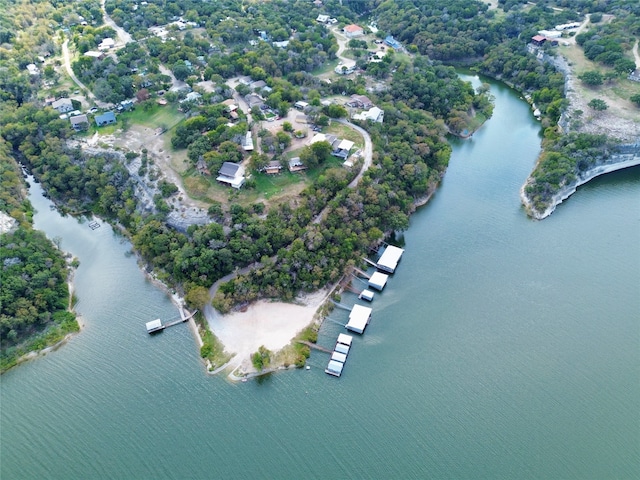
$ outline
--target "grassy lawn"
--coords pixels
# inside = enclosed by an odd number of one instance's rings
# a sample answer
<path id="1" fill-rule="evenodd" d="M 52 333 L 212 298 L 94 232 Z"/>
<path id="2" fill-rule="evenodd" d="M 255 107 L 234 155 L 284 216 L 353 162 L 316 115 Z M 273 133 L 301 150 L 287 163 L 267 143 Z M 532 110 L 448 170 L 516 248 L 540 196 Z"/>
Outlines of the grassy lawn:
<path id="1" fill-rule="evenodd" d="M 336 122 L 332 122 L 330 126 L 325 129 L 327 133 L 335 135 L 339 138 L 349 140 L 354 142 L 354 148 L 363 148 L 364 144 L 364 140 L 362 136 L 356 131 L 349 127 Z"/>
<path id="2" fill-rule="evenodd" d="M 256 191 L 267 200 L 277 195 L 285 193 L 291 186 L 301 183 L 305 185 L 309 182 L 305 174 L 294 174 L 284 169 L 283 169 L 280 174 L 274 175 L 269 175 L 262 173 L 254 173 L 252 178 L 256 181 Z"/>
<path id="3" fill-rule="evenodd" d="M 131 111 L 120 114 L 120 119 L 126 119 L 129 123 L 140 124 L 152 128 L 161 128 L 170 129 L 184 119 L 184 115 L 178 111 L 177 106 L 173 105 L 162 106 L 155 104 L 149 108 L 138 107 Z"/>
<path id="4" fill-rule="evenodd" d="M 324 74 L 333 73 L 336 66 L 337 66 L 340 61 L 339 59 L 335 59 L 326 63 L 320 67 L 311 71 L 311 74 L 315 76 Z"/>

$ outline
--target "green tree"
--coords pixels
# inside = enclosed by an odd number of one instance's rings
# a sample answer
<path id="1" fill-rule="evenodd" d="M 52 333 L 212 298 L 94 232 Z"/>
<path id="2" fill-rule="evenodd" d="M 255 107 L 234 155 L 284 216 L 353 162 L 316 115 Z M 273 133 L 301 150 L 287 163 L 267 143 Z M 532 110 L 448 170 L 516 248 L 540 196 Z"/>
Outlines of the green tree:
<path id="1" fill-rule="evenodd" d="M 639 108 L 640 106 L 640 94 L 635 94 L 630 97 L 630 100 L 635 103 Z"/>
<path id="2" fill-rule="evenodd" d="M 607 103 L 603 100 L 602 99 L 594 98 L 588 104 L 588 106 L 594 110 L 599 111 L 603 111 L 607 109 L 608 107 Z"/>
<path id="3" fill-rule="evenodd" d="M 586 85 L 593 86 L 597 86 L 602 85 L 603 81 L 603 77 L 601 73 L 595 70 L 590 70 L 592 71 L 587 71 L 577 77 Z"/>

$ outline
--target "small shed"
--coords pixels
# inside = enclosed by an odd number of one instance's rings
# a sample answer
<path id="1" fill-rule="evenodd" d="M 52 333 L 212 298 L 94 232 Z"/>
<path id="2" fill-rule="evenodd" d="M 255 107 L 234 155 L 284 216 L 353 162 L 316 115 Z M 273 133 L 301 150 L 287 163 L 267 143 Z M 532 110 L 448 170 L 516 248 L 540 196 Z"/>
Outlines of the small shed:
<path id="1" fill-rule="evenodd" d="M 367 289 L 364 289 L 360 294 L 358 298 L 364 300 L 371 302 L 373 300 L 374 296 L 374 292 L 371 291 Z"/>
<path id="2" fill-rule="evenodd" d="M 369 323 L 372 309 L 371 308 L 356 304 L 353 307 L 349 316 L 349 321 L 345 327 L 349 330 L 357 333 L 362 334 Z"/>
<path id="3" fill-rule="evenodd" d="M 330 360 L 326 369 L 325 368 L 325 373 L 338 377 L 340 377 L 345 364 L 334 360 Z"/>
<path id="4" fill-rule="evenodd" d="M 310 105 L 306 102 L 302 101 L 298 101 L 296 102 L 295 102 L 294 106 L 296 109 L 303 110 L 309 106 Z"/>
<path id="5" fill-rule="evenodd" d="M 390 273 L 394 273 L 395 269 L 397 265 L 400 260 L 404 250 L 398 247 L 392 245 L 388 245 L 381 256 L 377 263 L 377 268 L 383 271 Z"/>
<path id="6" fill-rule="evenodd" d="M 347 358 L 348 357 L 344 354 L 336 351 L 334 351 L 331 356 L 331 360 L 333 360 L 337 361 L 341 363 L 345 363 Z"/>
<path id="7" fill-rule="evenodd" d="M 379 291 L 383 290 L 387 282 L 389 275 L 379 272 L 374 272 L 371 276 L 368 282 L 368 286 L 375 289 Z"/>
<path id="8" fill-rule="evenodd" d="M 337 343 L 340 343 L 349 346 L 351 346 L 353 338 L 352 336 L 346 334 L 340 333 L 337 339 Z"/>
<path id="9" fill-rule="evenodd" d="M 545 43 L 546 39 L 547 38 L 541 35 L 536 35 L 531 38 L 532 43 L 537 46 L 541 46 Z"/>

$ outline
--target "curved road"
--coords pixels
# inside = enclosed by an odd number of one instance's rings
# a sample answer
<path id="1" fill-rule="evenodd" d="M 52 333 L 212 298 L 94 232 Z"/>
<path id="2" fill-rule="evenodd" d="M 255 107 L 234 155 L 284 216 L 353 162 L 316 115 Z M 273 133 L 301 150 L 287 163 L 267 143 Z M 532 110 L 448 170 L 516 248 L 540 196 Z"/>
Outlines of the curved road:
<path id="1" fill-rule="evenodd" d="M 118 45 L 123 46 L 133 41 L 133 40 L 130 34 L 116 24 L 113 20 L 107 13 L 105 7 L 106 0 L 101 0 L 101 8 L 103 13 L 103 17 L 106 24 L 110 27 L 116 31 L 118 39 Z"/>
<path id="2" fill-rule="evenodd" d="M 68 48 L 68 39 L 65 39 L 62 45 L 62 49 L 63 57 L 64 62 L 67 73 L 76 85 L 85 92 L 86 96 L 92 100 L 99 108 L 105 108 L 109 105 L 97 99 L 91 90 L 84 85 L 77 77 L 73 71 L 71 66 L 69 49 Z"/>

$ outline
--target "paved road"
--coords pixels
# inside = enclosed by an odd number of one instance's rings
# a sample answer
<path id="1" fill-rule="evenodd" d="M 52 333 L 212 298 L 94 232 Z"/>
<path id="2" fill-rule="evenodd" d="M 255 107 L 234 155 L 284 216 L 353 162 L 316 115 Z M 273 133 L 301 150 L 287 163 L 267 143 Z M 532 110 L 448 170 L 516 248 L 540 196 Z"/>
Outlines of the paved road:
<path id="1" fill-rule="evenodd" d="M 363 154 L 364 159 L 362 168 L 355 178 L 349 183 L 348 188 L 355 188 L 364 174 L 372 164 L 373 145 L 372 144 L 371 138 L 368 132 L 362 128 L 344 119 L 335 119 L 332 121 L 336 121 L 349 127 L 357 131 L 363 136 L 365 143 Z M 327 205 L 312 221 L 313 224 L 319 224 L 325 216 L 331 206 Z"/>
<path id="2" fill-rule="evenodd" d="M 130 34 L 116 24 L 107 13 L 105 7 L 105 0 L 101 0 L 101 8 L 103 12 L 103 16 L 105 23 L 116 31 L 118 39 L 117 38 L 116 46 L 123 46 L 133 41 L 133 40 Z"/>

